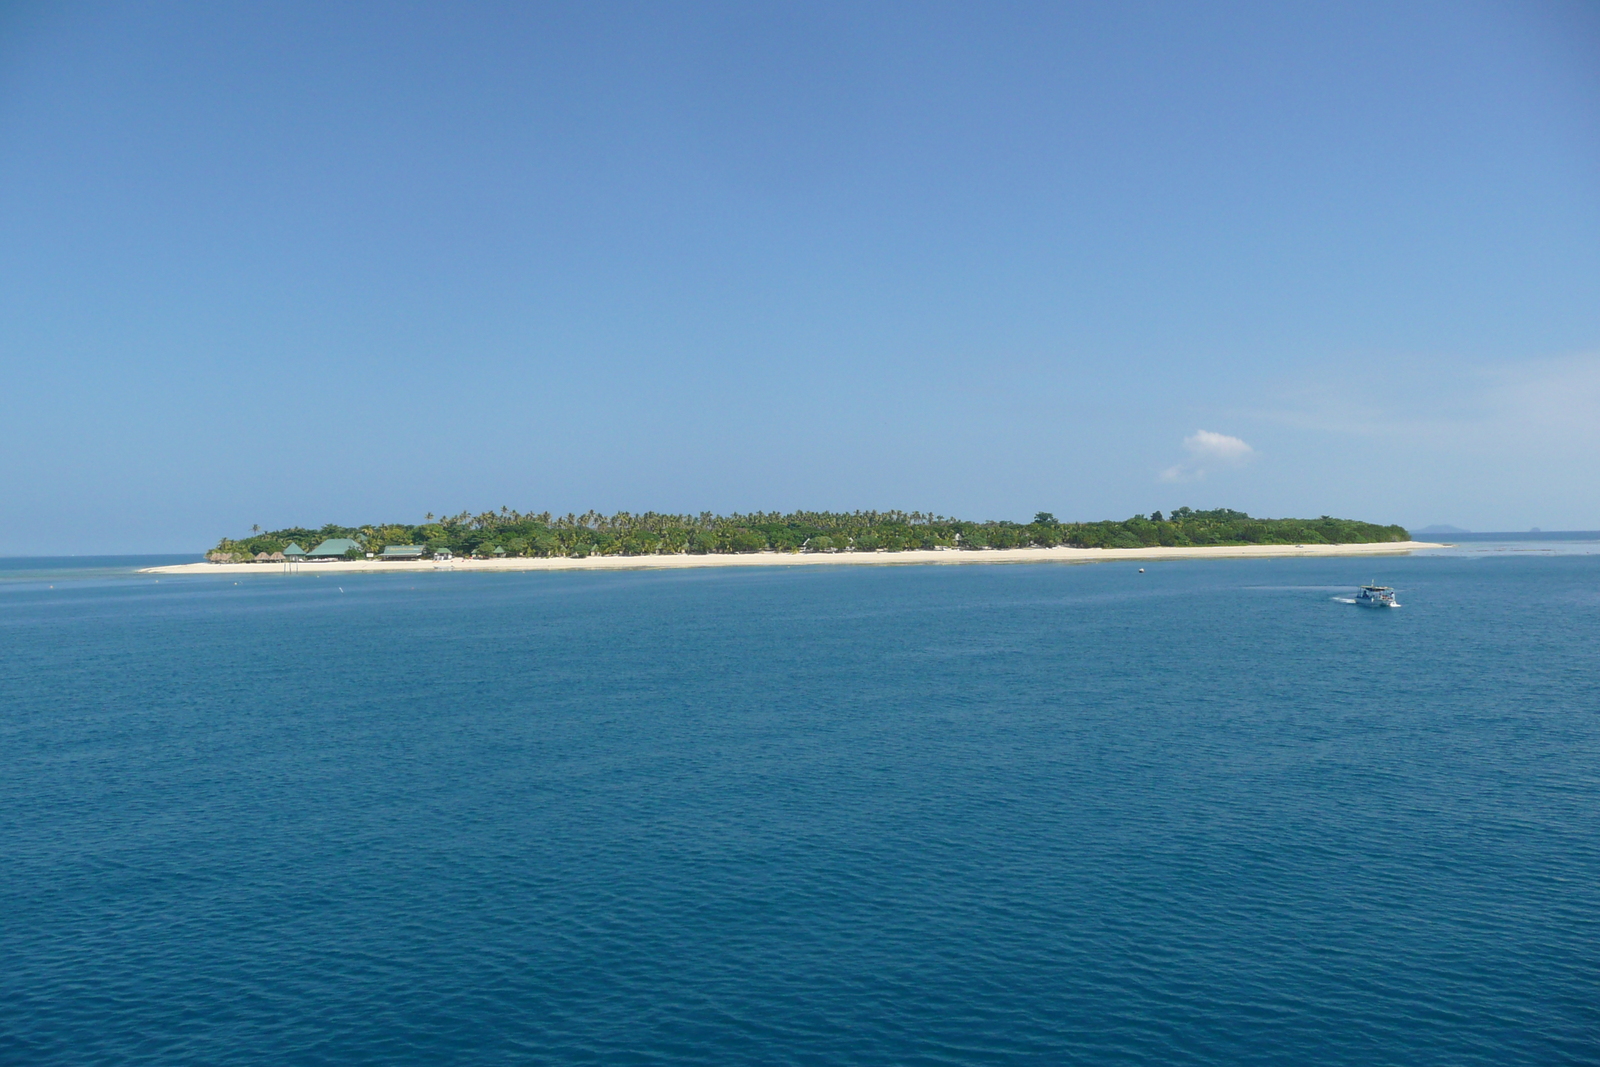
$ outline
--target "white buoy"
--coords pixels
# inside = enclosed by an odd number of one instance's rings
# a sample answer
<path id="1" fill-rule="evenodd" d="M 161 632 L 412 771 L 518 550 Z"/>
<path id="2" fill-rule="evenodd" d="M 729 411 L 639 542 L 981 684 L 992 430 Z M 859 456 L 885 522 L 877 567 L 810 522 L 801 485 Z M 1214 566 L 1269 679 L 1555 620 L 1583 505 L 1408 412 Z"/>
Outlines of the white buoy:
<path id="1" fill-rule="evenodd" d="M 1143 568 L 1139 568 L 1139 573 L 1143 574 L 1144 572 L 1145 574 L 1145 569 Z"/>

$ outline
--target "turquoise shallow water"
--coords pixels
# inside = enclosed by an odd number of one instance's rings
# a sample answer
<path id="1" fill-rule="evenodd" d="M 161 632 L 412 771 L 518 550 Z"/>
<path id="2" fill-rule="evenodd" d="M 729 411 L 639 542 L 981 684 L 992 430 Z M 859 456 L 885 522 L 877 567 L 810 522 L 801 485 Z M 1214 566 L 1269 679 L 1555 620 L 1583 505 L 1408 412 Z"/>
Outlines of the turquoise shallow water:
<path id="1" fill-rule="evenodd" d="M 40 1064 L 958 1064 L 1548 1064 L 1600 1061 L 1600 554 L 1477 551 L 1431 557 L 1073 566 L 902 567 L 739 571 L 162 579 L 130 576 L 124 562 L 8 569 L 0 586 L 0 1062 Z M 1374 577 L 1400 588 L 1401 611 L 1369 611 L 1333 601 Z"/>

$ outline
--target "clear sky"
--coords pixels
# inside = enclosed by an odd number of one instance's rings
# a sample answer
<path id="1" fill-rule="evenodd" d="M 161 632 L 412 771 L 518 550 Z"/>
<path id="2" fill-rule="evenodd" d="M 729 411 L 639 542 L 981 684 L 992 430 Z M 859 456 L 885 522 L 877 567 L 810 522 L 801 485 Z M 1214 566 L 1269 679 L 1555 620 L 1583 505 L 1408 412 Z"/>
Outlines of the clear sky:
<path id="1" fill-rule="evenodd" d="M 1183 505 L 1487 529 L 1600 528 L 1600 5 L 1450 2 L 1433 4 L 177 4 L 11 4 L 0 16 L 0 554 L 199 550 L 251 526 L 419 520 L 425 512 L 906 508 L 977 518 L 1115 518 Z"/>

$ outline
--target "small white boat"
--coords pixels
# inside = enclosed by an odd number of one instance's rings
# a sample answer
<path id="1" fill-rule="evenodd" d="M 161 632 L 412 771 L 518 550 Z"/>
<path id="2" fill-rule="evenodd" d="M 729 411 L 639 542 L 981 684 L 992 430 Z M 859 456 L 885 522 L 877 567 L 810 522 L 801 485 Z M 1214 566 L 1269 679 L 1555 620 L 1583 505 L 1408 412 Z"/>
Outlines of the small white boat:
<path id="1" fill-rule="evenodd" d="M 1390 587 L 1371 585 L 1362 587 L 1354 599 L 1354 603 L 1362 606 L 1376 608 L 1397 608 L 1401 606 L 1395 599 L 1395 591 Z"/>

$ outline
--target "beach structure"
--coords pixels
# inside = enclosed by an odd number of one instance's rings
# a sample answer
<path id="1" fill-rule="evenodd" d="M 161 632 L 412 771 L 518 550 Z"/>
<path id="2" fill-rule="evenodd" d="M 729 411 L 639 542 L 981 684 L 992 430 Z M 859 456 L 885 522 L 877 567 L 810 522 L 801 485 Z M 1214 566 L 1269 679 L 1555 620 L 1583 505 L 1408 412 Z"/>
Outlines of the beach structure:
<path id="1" fill-rule="evenodd" d="M 306 558 L 313 559 L 342 559 L 351 550 L 364 551 L 359 542 L 349 538 L 333 538 L 325 540 L 306 553 Z"/>
<path id="2" fill-rule="evenodd" d="M 441 547 L 432 551 L 432 557 L 437 561 L 449 561 L 454 559 L 453 555 L 450 549 Z"/>
<path id="3" fill-rule="evenodd" d="M 307 554 L 305 550 L 295 542 L 292 542 L 284 548 L 283 553 L 284 557 L 288 559 L 293 559 L 304 558 Z"/>
<path id="4" fill-rule="evenodd" d="M 420 560 L 425 552 L 425 546 L 415 545 L 390 545 L 385 547 L 378 558 L 385 560 Z"/>

